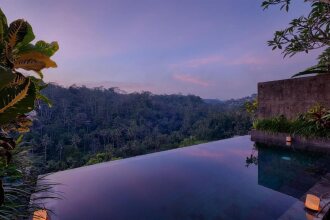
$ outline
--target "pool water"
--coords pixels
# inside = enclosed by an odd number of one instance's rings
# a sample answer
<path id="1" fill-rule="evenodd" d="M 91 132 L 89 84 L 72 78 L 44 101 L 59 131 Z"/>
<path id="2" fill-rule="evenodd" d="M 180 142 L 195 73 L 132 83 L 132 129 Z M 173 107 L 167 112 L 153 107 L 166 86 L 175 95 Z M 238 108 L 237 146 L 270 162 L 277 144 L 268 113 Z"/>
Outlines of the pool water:
<path id="1" fill-rule="evenodd" d="M 330 169 L 330 161 L 328 156 L 277 149 L 267 146 L 254 146 L 254 142 L 250 142 L 250 136 L 242 136 L 178 149 L 115 161 L 54 173 L 47 177 L 48 181 L 60 183 L 55 190 L 63 193 L 64 199 L 47 203 L 47 207 L 52 209 L 54 213 L 51 219 L 71 220 L 98 219 L 150 219 L 154 220 L 163 219 L 214 219 L 233 220 L 260 219 L 264 220 L 278 219 L 310 188 Z M 297 217 L 304 219 L 305 213 L 303 209 L 297 212 Z"/>

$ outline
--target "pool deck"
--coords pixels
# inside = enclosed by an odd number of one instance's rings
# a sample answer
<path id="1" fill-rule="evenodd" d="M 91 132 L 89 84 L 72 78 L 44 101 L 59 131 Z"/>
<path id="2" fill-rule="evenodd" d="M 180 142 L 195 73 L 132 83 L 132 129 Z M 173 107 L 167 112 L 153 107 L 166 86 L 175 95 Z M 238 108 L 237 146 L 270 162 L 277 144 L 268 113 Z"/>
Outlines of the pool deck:
<path id="1" fill-rule="evenodd" d="M 320 206 L 324 209 L 319 213 L 313 213 L 306 210 L 306 219 L 311 220 L 324 220 L 329 219 L 330 215 L 330 182 L 330 173 L 328 173 L 305 194 L 301 199 L 290 207 L 279 219 L 280 220 L 298 220 L 302 217 L 297 214 L 301 212 L 301 209 L 305 209 L 304 207 L 304 203 L 306 196 L 306 194 L 312 194 L 322 198 Z"/>

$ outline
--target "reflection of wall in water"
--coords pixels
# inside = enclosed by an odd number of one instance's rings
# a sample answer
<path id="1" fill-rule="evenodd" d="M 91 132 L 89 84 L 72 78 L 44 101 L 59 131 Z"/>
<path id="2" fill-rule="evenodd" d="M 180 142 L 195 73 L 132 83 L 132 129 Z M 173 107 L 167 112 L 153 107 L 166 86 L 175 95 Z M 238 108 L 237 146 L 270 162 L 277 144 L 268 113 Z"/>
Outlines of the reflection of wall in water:
<path id="1" fill-rule="evenodd" d="M 307 153 L 295 152 L 291 150 L 274 149 L 267 146 L 258 146 L 258 184 L 263 186 L 294 197 L 299 199 L 301 197 L 330 169 L 329 157 Z"/>

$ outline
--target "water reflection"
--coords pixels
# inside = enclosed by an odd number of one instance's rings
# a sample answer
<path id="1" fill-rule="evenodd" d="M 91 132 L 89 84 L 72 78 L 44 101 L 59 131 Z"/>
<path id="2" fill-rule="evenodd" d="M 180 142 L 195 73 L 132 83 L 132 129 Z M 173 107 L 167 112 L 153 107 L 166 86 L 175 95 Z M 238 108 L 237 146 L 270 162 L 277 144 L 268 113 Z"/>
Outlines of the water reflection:
<path id="1" fill-rule="evenodd" d="M 277 219 L 299 200 L 297 199 L 311 187 L 329 167 L 328 158 L 281 150 L 258 145 L 251 151 L 254 143 L 250 141 L 250 136 L 244 136 L 163 152 L 122 160 L 99 164 L 51 174 L 48 178 L 53 181 L 61 183 L 56 190 L 64 193 L 66 199 L 53 203 L 51 209 L 57 214 L 51 215 L 52 219 L 68 220 L 77 219 L 81 220 L 98 219 L 155 219 L 159 220 L 176 219 L 215 219 L 238 220 L 253 219 L 268 220 Z M 303 210 L 299 208 L 300 214 L 305 215 Z"/>
<path id="2" fill-rule="evenodd" d="M 252 151 L 252 152 L 249 157 L 246 158 L 246 165 L 244 166 L 249 167 L 251 165 L 258 165 L 258 157 L 256 148 L 254 147 Z"/>
<path id="3" fill-rule="evenodd" d="M 258 165 L 258 184 L 277 191 L 294 197 L 299 199 L 328 172 L 330 171 L 330 159 L 329 155 L 317 153 L 310 153 L 285 149 L 279 149 L 278 147 L 268 146 L 264 144 L 256 143 L 255 150 L 257 150 L 257 154 L 253 151 L 250 156 L 246 158 L 246 166 L 250 166 L 252 164 Z"/>

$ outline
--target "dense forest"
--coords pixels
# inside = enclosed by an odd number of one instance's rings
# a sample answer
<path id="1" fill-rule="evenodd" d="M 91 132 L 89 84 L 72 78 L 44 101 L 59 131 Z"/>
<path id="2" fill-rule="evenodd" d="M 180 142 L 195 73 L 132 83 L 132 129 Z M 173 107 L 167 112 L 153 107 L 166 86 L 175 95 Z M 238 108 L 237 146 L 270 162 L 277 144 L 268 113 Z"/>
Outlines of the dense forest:
<path id="1" fill-rule="evenodd" d="M 94 163 L 128 157 L 210 141 L 234 136 L 247 134 L 251 126 L 251 120 L 244 108 L 244 102 L 253 98 L 249 97 L 237 100 L 220 101 L 214 100 L 205 100 L 193 95 L 155 95 L 148 92 L 127 94 L 115 88 L 106 89 L 102 88 L 91 88 L 73 86 L 66 88 L 55 85 L 49 85 L 44 94 L 51 99 L 54 104 L 51 108 L 41 103 L 37 110 L 33 127 L 25 138 L 32 148 L 32 153 L 37 163 L 35 167 L 40 167 L 39 173 L 43 173 L 72 168 Z M 38 166 L 38 162 L 43 165 Z"/>

